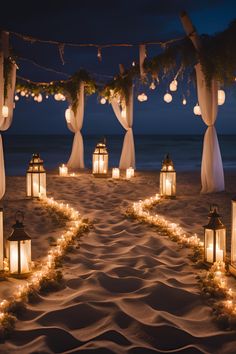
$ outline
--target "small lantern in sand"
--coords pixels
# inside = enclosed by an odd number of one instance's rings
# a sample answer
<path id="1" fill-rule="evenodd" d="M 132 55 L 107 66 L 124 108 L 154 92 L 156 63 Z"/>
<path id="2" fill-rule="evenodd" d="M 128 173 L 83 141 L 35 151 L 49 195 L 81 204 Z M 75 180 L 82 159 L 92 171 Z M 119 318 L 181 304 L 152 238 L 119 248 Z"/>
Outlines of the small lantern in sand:
<path id="1" fill-rule="evenodd" d="M 162 197 L 169 198 L 174 198 L 176 195 L 176 172 L 174 168 L 173 162 L 170 158 L 168 153 L 162 163 L 162 168 L 160 174 L 160 194 Z"/>
<path id="2" fill-rule="evenodd" d="M 119 179 L 120 177 L 120 172 L 119 168 L 113 168 L 112 171 L 112 178 L 115 179 Z"/>
<path id="3" fill-rule="evenodd" d="M 134 177 L 134 169 L 132 167 L 128 167 L 130 168 L 126 169 L 126 179 L 132 179 L 130 178 Z"/>
<path id="4" fill-rule="evenodd" d="M 104 140 L 104 141 L 97 144 L 93 154 L 93 169 L 92 169 L 94 177 L 107 177 L 108 169 L 108 154 L 105 139 Z"/>
<path id="5" fill-rule="evenodd" d="M 46 196 L 46 172 L 43 165 L 43 160 L 41 159 L 39 154 L 33 154 L 33 155 L 28 167 L 27 174 L 26 179 L 27 177 L 27 183 L 26 187 L 27 191 L 27 197 L 42 197 Z"/>
<path id="6" fill-rule="evenodd" d="M 65 164 L 61 164 L 63 165 L 59 166 L 59 175 L 65 177 L 63 176 L 68 176 L 68 168 Z"/>
<path id="7" fill-rule="evenodd" d="M 209 263 L 213 263 L 217 261 L 224 261 L 226 254 L 226 229 L 224 225 L 220 219 L 220 215 L 218 213 L 217 206 L 212 206 L 210 212 L 208 216 L 209 220 L 208 224 L 204 226 L 204 260 Z"/>
<path id="8" fill-rule="evenodd" d="M 29 235 L 25 232 L 24 227 L 23 221 L 24 217 L 22 212 L 16 212 L 16 223 L 12 226 L 13 230 L 7 241 L 8 241 L 8 245 L 7 250 L 9 262 L 9 270 L 11 274 L 16 275 L 23 275 L 29 273 L 31 270 L 31 239 Z"/>

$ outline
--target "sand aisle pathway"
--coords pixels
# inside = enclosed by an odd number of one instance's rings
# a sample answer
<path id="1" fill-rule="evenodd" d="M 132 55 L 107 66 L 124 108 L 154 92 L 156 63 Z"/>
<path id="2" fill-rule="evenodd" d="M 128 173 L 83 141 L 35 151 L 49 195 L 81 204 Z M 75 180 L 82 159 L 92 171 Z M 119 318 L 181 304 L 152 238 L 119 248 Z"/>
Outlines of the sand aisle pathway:
<path id="1" fill-rule="evenodd" d="M 66 259 L 63 269 L 66 285 L 64 289 L 41 298 L 38 303 L 27 306 L 27 312 L 21 320 L 17 322 L 17 330 L 11 340 L 0 346 L 0 353 L 11 353 L 99 353 L 103 354 L 118 353 L 146 354 L 159 352 L 184 353 L 233 353 L 236 341 L 234 332 L 220 332 L 212 321 L 211 309 L 203 304 L 190 261 L 187 257 L 188 251 L 184 250 L 179 251 L 178 246 L 165 236 L 157 234 L 154 228 L 125 218 L 122 212 L 130 203 L 154 194 L 157 187 L 156 176 L 140 176 L 130 182 L 122 181 L 100 180 L 88 175 L 84 175 L 78 179 L 49 178 L 48 188 L 56 200 L 62 200 L 69 203 L 83 214 L 94 220 L 94 229 L 81 239 L 81 248 L 73 251 Z"/>

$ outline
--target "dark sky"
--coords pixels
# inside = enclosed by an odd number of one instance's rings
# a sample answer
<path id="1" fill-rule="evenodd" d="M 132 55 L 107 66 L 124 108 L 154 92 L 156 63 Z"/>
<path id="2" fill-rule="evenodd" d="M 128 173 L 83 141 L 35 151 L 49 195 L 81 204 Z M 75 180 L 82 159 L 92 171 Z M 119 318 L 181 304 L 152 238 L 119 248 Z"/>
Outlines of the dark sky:
<path id="1" fill-rule="evenodd" d="M 40 38 L 79 43 L 140 42 L 144 41 L 175 38 L 184 35 L 183 29 L 179 17 L 179 12 L 183 9 L 187 11 L 200 34 L 205 33 L 212 34 L 224 30 L 227 26 L 236 16 L 236 0 L 155 0 L 83 1 L 77 0 L 59 1 L 36 1 L 4 2 L 5 11 L 1 11 L 0 18 L 0 27 Z M 135 89 L 135 96 L 144 90 L 148 96 L 148 101 L 140 104 L 135 98 L 134 121 L 134 130 L 136 134 L 200 133 L 204 132 L 204 125 L 199 117 L 194 115 L 192 110 L 197 100 L 193 85 L 187 106 L 182 106 L 182 95 L 187 87 L 184 83 L 179 85 L 179 91 L 175 93 L 171 104 L 164 103 L 163 98 L 168 81 L 158 87 L 155 91 L 140 87 Z M 25 43 L 18 39 L 12 37 L 12 43 L 19 56 L 32 59 L 40 64 L 68 74 L 71 74 L 80 68 L 84 68 L 93 73 L 109 77 L 113 76 L 118 70 L 118 64 L 123 63 L 126 67 L 130 66 L 133 60 L 138 61 L 138 47 L 128 48 L 112 48 L 104 49 L 102 53 L 102 63 L 98 62 L 96 48 L 78 48 L 72 49 L 65 46 L 65 57 L 66 65 L 62 65 L 57 47 L 43 44 L 35 44 Z M 52 97 L 39 104 L 31 100 L 21 99 L 16 106 L 13 123 L 9 133 L 20 134 L 65 134 L 69 133 L 64 120 L 65 103 L 56 101 Z M 88 134 L 117 134 L 122 133 L 122 129 L 109 105 L 102 105 L 98 103 L 97 95 L 86 99 L 83 133 Z M 226 89 L 226 103 L 219 108 L 217 127 L 218 133 L 236 133 L 236 92 L 235 88 Z M 48 81 L 65 78 L 62 76 L 42 70 L 23 60 L 18 60 L 19 67 L 18 74 L 36 81 Z M 156 46 L 147 47 L 148 56 L 151 57 L 160 52 L 160 48 Z"/>

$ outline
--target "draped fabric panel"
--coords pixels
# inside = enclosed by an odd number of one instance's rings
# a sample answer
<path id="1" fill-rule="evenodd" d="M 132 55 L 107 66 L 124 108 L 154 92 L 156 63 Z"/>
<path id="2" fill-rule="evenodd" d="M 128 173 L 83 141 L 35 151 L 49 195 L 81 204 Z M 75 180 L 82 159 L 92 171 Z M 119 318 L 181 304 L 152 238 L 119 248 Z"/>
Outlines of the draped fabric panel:
<path id="1" fill-rule="evenodd" d="M 81 82 L 78 94 L 78 106 L 75 115 L 72 109 L 70 109 L 70 121 L 66 123 L 68 127 L 70 131 L 71 131 L 75 134 L 74 136 L 71 154 L 67 164 L 68 167 L 74 169 L 83 169 L 84 167 L 84 151 L 83 138 L 81 132 L 82 127 L 83 123 L 84 109 L 84 84 L 85 83 Z"/>
<path id="2" fill-rule="evenodd" d="M 4 74 L 3 70 L 4 66 L 4 59 L 3 50 L 0 50 L 0 131 L 4 131 L 8 129 L 12 123 L 14 106 L 14 97 L 16 77 L 16 65 L 12 62 L 11 66 L 9 82 L 7 89 L 7 95 L 4 103 Z M 5 174 L 4 157 L 4 153 L 3 149 L 2 138 L 0 134 L 0 198 L 1 200 L 5 193 Z M 4 118 L 2 113 L 3 105 L 6 105 L 8 108 L 8 116 Z"/>
<path id="3" fill-rule="evenodd" d="M 133 87 L 131 87 L 129 93 L 129 97 L 127 102 L 122 102 L 122 108 L 117 97 L 113 97 L 111 100 L 112 107 L 115 114 L 122 126 L 126 131 L 123 144 L 122 151 L 120 159 L 119 168 L 124 169 L 131 167 L 135 168 L 135 150 L 133 132 L 132 128 L 133 124 Z"/>
<path id="4" fill-rule="evenodd" d="M 202 164 L 201 169 L 202 193 L 207 193 L 223 191 L 224 189 L 224 176 L 223 167 L 220 149 L 217 136 L 216 130 L 214 125 L 216 120 L 218 108 L 218 84 L 216 80 L 212 80 L 211 87 L 207 87 L 203 72 L 202 71 L 201 66 L 199 63 L 195 66 L 197 78 L 197 88 L 198 98 L 202 116 L 203 121 L 208 127 L 205 133 L 203 144 Z"/>

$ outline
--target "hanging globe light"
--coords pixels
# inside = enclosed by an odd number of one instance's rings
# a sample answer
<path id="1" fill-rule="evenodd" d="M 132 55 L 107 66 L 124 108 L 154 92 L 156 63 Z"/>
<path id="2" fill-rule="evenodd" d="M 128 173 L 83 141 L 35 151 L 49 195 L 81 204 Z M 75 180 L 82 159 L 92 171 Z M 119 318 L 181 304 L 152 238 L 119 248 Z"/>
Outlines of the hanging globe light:
<path id="1" fill-rule="evenodd" d="M 58 95 L 61 95 L 57 93 L 54 95 L 54 99 L 57 101 L 61 100 L 60 99 L 60 96 Z"/>
<path id="2" fill-rule="evenodd" d="M 69 108 L 67 108 L 65 112 L 65 118 L 68 124 L 69 123 L 71 122 L 71 109 Z"/>
<path id="3" fill-rule="evenodd" d="M 185 105 L 187 104 L 187 102 L 186 98 L 183 98 L 182 104 Z"/>
<path id="4" fill-rule="evenodd" d="M 100 101 L 101 104 L 106 104 L 106 100 L 105 97 L 102 97 Z"/>
<path id="5" fill-rule="evenodd" d="M 148 98 L 146 94 L 144 93 L 140 94 L 139 94 L 137 98 L 140 102 L 148 101 L 147 100 Z"/>
<path id="6" fill-rule="evenodd" d="M 17 95 L 15 95 L 15 101 L 19 101 L 19 96 Z"/>
<path id="7" fill-rule="evenodd" d="M 174 91 L 172 92 L 177 91 L 177 87 L 178 83 L 177 80 L 173 80 L 170 84 L 169 87 L 170 91 Z"/>
<path id="8" fill-rule="evenodd" d="M 225 94 L 224 90 L 218 90 L 218 105 L 223 105 L 225 101 Z"/>
<path id="9" fill-rule="evenodd" d="M 8 106 L 4 105 L 2 107 L 2 114 L 3 118 L 7 118 L 9 114 L 9 110 Z"/>
<path id="10" fill-rule="evenodd" d="M 163 98 L 166 103 L 170 103 L 172 100 L 172 95 L 168 93 L 167 92 L 164 96 L 164 98 Z"/>
<path id="11" fill-rule="evenodd" d="M 194 106 L 193 111 L 195 115 L 201 115 L 201 110 L 199 104 L 198 103 Z"/>
<path id="12" fill-rule="evenodd" d="M 155 90 L 156 86 L 153 80 L 149 87 L 151 90 Z"/>
<path id="13" fill-rule="evenodd" d="M 21 91 L 20 94 L 21 96 L 25 96 L 26 94 L 26 92 L 25 91 Z"/>

